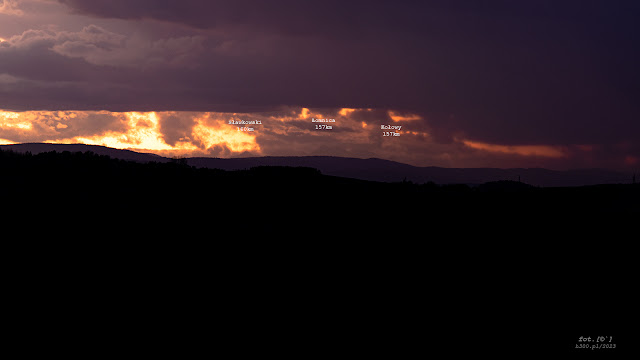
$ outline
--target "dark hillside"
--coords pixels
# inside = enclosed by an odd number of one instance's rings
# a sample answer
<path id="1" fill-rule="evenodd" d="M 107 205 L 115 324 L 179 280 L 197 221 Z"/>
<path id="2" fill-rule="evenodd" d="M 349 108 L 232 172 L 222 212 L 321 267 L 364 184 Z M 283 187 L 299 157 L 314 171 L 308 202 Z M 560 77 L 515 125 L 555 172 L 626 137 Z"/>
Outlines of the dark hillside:
<path id="1" fill-rule="evenodd" d="M 320 170 L 323 174 L 365 180 L 385 182 L 398 182 L 404 180 L 423 183 L 431 181 L 440 184 L 464 184 L 477 185 L 489 182 L 520 179 L 531 185 L 547 187 L 595 185 L 600 184 L 627 184 L 632 182 L 633 174 L 601 169 L 586 169 L 559 171 L 537 168 L 514 168 L 510 169 L 488 168 L 461 168 L 419 167 L 387 160 L 373 158 L 365 159 L 329 156 L 267 156 L 263 157 L 229 158 L 184 158 L 188 165 L 206 168 L 228 170 L 241 170 L 263 166 L 308 167 Z M 0 150 L 11 150 L 22 153 L 38 154 L 44 152 L 85 152 L 89 151 L 99 155 L 107 155 L 114 159 L 129 160 L 143 163 L 152 162 L 170 162 L 172 159 L 156 155 L 94 145 L 70 144 L 24 143 L 25 144 L 0 145 Z"/>
<path id="2" fill-rule="evenodd" d="M 557 217 L 577 219 L 594 214 L 624 214 L 638 212 L 639 187 L 632 185 L 607 185 L 565 188 L 540 188 L 513 181 L 492 182 L 473 188 L 463 185 L 417 184 L 409 181 L 386 183 L 323 175 L 316 169 L 305 167 L 260 166 L 245 170 L 230 171 L 191 167 L 183 160 L 144 163 L 121 160 L 89 152 L 46 152 L 35 155 L 0 151 L 1 186 L 4 192 L 5 210 L 30 212 L 52 210 L 53 215 L 74 214 L 81 217 L 104 216 L 103 220 L 122 219 L 137 225 L 158 224 L 166 228 L 175 226 L 182 231 L 226 231 L 232 228 L 244 231 L 287 233 L 294 229 L 313 229 L 312 234 L 325 232 L 338 234 L 344 231 L 400 234 L 424 226 L 432 219 L 438 219 L 431 225 L 441 229 L 449 222 L 471 222 L 501 218 L 525 222 L 531 217 L 544 217 L 553 222 Z"/>
<path id="3" fill-rule="evenodd" d="M 513 182 L 494 182 L 475 188 L 464 185 L 417 184 L 410 182 L 385 183 L 322 175 L 317 169 L 305 167 L 256 167 L 238 172 L 190 167 L 183 161 L 141 163 L 115 159 L 89 152 L 46 152 L 35 155 L 0 151 L 0 184 L 2 204 L 3 249 L 8 256 L 19 254 L 12 268 L 13 280 L 25 273 L 54 285 L 58 278 L 49 278 L 46 268 L 87 283 L 119 274 L 119 288 L 132 293 L 144 293 L 147 286 L 162 288 L 168 281 L 173 287 L 172 300 L 187 292 L 198 299 L 206 294 L 224 298 L 226 304 L 264 317 L 267 325 L 278 321 L 263 311 L 251 311 L 257 306 L 274 306 L 273 294 L 287 294 L 289 311 L 304 312 L 305 297 L 331 303 L 363 326 L 375 320 L 366 306 L 367 299 L 401 299 L 402 306 L 392 311 L 405 319 L 412 319 L 414 308 L 432 312 L 444 307 L 455 310 L 477 333 L 491 315 L 486 309 L 519 315 L 507 321 L 514 326 L 580 314 L 575 301 L 607 296 L 623 297 L 630 285 L 630 250 L 637 236 L 639 185 L 613 185 L 572 188 L 539 188 Z M 347 305 L 316 291 L 318 287 L 354 297 L 363 303 Z M 331 321 L 328 312 L 317 312 L 317 323 Z M 22 258 L 38 264 L 38 268 L 21 269 Z M 458 341 L 442 335 L 438 341 L 452 346 Z M 594 283 L 608 285 L 610 290 L 593 289 Z M 386 292 L 376 292 L 382 285 Z"/>

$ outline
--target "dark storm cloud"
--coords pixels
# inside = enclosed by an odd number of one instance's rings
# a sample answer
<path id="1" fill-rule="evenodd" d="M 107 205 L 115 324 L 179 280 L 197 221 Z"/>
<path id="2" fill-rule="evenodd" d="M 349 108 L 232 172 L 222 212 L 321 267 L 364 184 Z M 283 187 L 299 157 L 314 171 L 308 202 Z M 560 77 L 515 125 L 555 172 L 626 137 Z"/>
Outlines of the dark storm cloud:
<path id="1" fill-rule="evenodd" d="M 298 35 L 315 35 L 319 34 L 341 36 L 350 35 L 343 30 L 360 33 L 375 29 L 383 29 L 387 31 L 405 31 L 421 26 L 421 13 L 410 10 L 428 9 L 431 5 L 415 1 L 398 0 L 394 1 L 336 0 L 312 1 L 282 0 L 263 1 L 259 0 L 189 0 L 185 1 L 167 0 L 58 0 L 73 9 L 76 13 L 105 18 L 136 19 L 150 19 L 176 23 L 201 29 L 239 27 L 243 27 L 283 33 L 292 33 Z"/>
<path id="2" fill-rule="evenodd" d="M 98 19 L 128 19 L 142 30 L 138 33 L 123 32 L 117 27 L 83 26 L 73 31 L 32 29 L 0 44 L 0 73 L 12 81 L 0 85 L 0 108 L 29 109 L 83 109 L 253 112 L 277 109 L 281 105 L 321 108 L 374 108 L 383 115 L 390 109 L 418 114 L 425 120 L 412 125 L 429 133 L 437 142 L 452 143 L 459 139 L 506 145 L 549 144 L 599 145 L 612 150 L 616 144 L 637 143 L 640 132 L 640 49 L 636 34 L 640 33 L 640 3 L 632 0 L 612 1 L 543 0 L 519 1 L 496 0 L 480 1 L 278 1 L 60 0 L 73 13 Z M 179 34 L 168 32 L 154 37 L 152 23 L 180 28 Z M 171 120 L 164 125 L 169 139 L 177 140 L 182 133 L 171 132 Z M 638 155 L 637 146 L 624 149 Z"/>
<path id="3" fill-rule="evenodd" d="M 67 5 L 72 8 L 75 12 L 88 15 L 107 18 L 138 19 L 150 18 L 160 20 L 181 23 L 191 26 L 202 27 L 206 27 L 211 26 L 210 19 L 211 1 L 204 0 L 200 1 L 143 0 L 139 1 L 103 1 L 59 0 L 59 2 Z"/>

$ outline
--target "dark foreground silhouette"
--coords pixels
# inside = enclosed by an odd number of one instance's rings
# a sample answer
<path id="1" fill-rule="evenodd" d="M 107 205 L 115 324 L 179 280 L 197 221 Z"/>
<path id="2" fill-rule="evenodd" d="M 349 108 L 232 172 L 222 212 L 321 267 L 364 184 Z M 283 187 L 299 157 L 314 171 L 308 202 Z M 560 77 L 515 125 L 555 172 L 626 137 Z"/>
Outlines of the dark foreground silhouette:
<path id="1" fill-rule="evenodd" d="M 205 308 L 234 317 L 218 340 L 243 328 L 249 319 L 256 332 L 277 334 L 280 326 L 315 328 L 313 339 L 289 330 L 286 341 L 300 345 L 322 343 L 317 336 L 326 336 L 332 344 L 343 342 L 396 356 L 413 348 L 427 337 L 449 351 L 470 351 L 490 343 L 489 353 L 518 352 L 570 351 L 576 340 L 565 335 L 577 319 L 596 321 L 605 310 L 608 318 L 619 319 L 609 304 L 621 304 L 633 290 L 630 267 L 637 237 L 639 185 L 607 185 L 570 188 L 537 188 L 518 182 L 494 182 L 478 186 L 375 182 L 323 175 L 312 167 L 260 167 L 239 171 L 194 168 L 181 161 L 145 164 L 115 159 L 93 153 L 47 152 L 36 155 L 0 151 L 0 178 L 4 251 L 13 264 L 11 280 L 29 273 L 31 279 L 20 286 L 42 289 L 45 298 L 72 286 L 86 297 L 99 297 L 112 304 L 123 300 L 93 284 L 112 281 L 146 323 L 167 321 L 153 304 L 156 298 L 176 299 L 163 304 L 179 304 L 183 316 L 197 319 Z M 541 336 L 541 348 L 532 348 L 531 336 Z M 499 339 L 486 330 L 491 326 L 500 326 Z M 42 296 L 23 300 L 39 307 Z M 283 344 L 272 340 L 255 346 L 269 347 Z M 427 334 L 419 330 L 431 325 L 437 327 Z M 386 329 L 382 339 L 371 329 Z M 105 317 L 118 315 L 105 307 Z"/>
<path id="2" fill-rule="evenodd" d="M 229 170 L 240 170 L 263 166 L 309 167 L 320 170 L 323 174 L 364 180 L 387 182 L 398 182 L 404 179 L 418 183 L 426 183 L 430 181 L 440 184 L 468 184 L 477 185 L 491 181 L 520 179 L 524 182 L 537 186 L 548 187 L 632 183 L 633 174 L 601 169 L 585 169 L 558 171 L 540 168 L 517 168 L 509 169 L 487 168 L 464 168 L 418 167 L 398 162 L 374 158 L 364 159 L 329 156 L 265 156 L 263 157 L 225 158 L 193 157 L 184 159 L 188 165 L 206 168 Z M 113 158 L 143 162 L 170 162 L 171 159 L 153 154 L 143 153 L 94 145 L 74 144 L 22 143 L 23 144 L 0 145 L 0 149 L 11 150 L 23 153 L 30 152 L 34 154 L 53 151 L 85 152 L 90 151 L 96 154 L 109 156 Z"/>
<path id="3" fill-rule="evenodd" d="M 197 219 L 212 222 L 223 219 L 229 225 L 239 226 L 245 231 L 253 228 L 252 224 L 270 224 L 283 229 L 303 223 L 314 228 L 337 228 L 343 225 L 359 230 L 366 230 L 369 224 L 388 225 L 397 231 L 425 224 L 431 217 L 469 220 L 478 217 L 485 218 L 489 213 L 516 218 L 540 215 L 552 219 L 556 216 L 567 218 L 593 214 L 621 214 L 639 211 L 639 187 L 629 184 L 572 187 L 540 188 L 514 181 L 496 181 L 473 187 L 465 185 L 438 185 L 432 182 L 418 184 L 408 181 L 385 183 L 322 175 L 318 170 L 306 167 L 259 166 L 246 170 L 228 171 L 190 167 L 184 159 L 161 162 L 142 163 L 119 160 L 89 152 L 48 152 L 35 155 L 0 151 L 2 181 L 6 200 L 18 209 L 55 208 L 86 215 L 114 211 L 113 216 L 134 215 L 138 219 L 159 217 L 167 220 L 164 225 L 170 225 L 171 221 Z M 504 224 L 496 224 L 497 228 L 509 227 Z"/>

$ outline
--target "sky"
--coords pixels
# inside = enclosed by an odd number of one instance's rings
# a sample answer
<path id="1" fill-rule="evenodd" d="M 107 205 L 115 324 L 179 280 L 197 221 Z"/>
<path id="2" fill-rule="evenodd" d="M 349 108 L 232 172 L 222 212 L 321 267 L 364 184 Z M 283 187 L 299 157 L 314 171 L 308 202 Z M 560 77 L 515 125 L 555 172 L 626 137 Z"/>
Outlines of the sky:
<path id="1" fill-rule="evenodd" d="M 635 0 L 423 0 L 347 0 L 299 1 L 281 0 L 0 0 L 0 144 L 35 142 L 96 144 L 169 156 L 204 156 L 221 157 L 326 155 L 365 158 L 376 157 L 421 166 L 470 167 L 544 167 L 553 169 L 604 168 L 636 171 L 640 166 L 640 4 Z"/>

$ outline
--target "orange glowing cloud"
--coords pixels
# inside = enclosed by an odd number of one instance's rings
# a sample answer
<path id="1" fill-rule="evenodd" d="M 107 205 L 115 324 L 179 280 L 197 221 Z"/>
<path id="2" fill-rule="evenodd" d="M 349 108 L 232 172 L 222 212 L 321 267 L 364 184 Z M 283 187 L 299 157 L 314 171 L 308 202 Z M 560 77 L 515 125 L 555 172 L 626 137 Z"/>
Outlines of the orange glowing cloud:
<path id="1" fill-rule="evenodd" d="M 338 112 L 341 116 L 345 116 L 345 117 L 352 113 L 356 111 L 358 109 L 350 108 L 343 108 Z"/>
<path id="2" fill-rule="evenodd" d="M 226 154 L 249 152 L 260 153 L 260 147 L 257 143 L 254 132 L 240 131 L 238 127 L 227 124 L 222 114 L 208 113 L 186 114 L 193 117 L 193 125 L 182 129 L 188 135 L 168 144 L 159 119 L 159 114 L 165 115 L 165 113 L 147 112 L 133 112 L 119 113 L 104 111 L 87 112 L 83 111 L 59 111 L 55 112 L 43 111 L 14 112 L 0 111 L 0 144 L 11 144 L 23 142 L 66 143 L 80 143 L 92 145 L 100 145 L 120 149 L 129 149 L 157 153 L 163 155 L 185 155 L 204 154 L 214 149 L 219 152 L 222 148 Z"/>
<path id="3" fill-rule="evenodd" d="M 128 129 L 124 132 L 111 131 L 105 134 L 88 137 L 76 137 L 69 140 L 65 139 L 55 142 L 76 142 L 94 145 L 101 145 L 121 149 L 157 150 L 155 151 L 168 150 L 172 150 L 172 148 L 162 141 L 158 128 L 158 122 L 155 112 L 145 113 L 130 112 L 124 114 L 128 120 Z"/>
<path id="4" fill-rule="evenodd" d="M 221 120 L 210 121 L 211 117 L 209 113 L 204 116 L 195 119 L 196 124 L 191 131 L 195 141 L 201 143 L 206 150 L 210 149 L 216 146 L 224 145 L 233 152 L 260 152 L 260 147 L 256 142 L 256 138 L 251 131 L 239 131 L 245 126 L 239 127 L 226 124 Z"/>
<path id="5" fill-rule="evenodd" d="M 555 158 L 566 157 L 565 152 L 560 149 L 562 148 L 545 145 L 516 145 L 510 146 L 485 143 L 464 140 L 463 143 L 467 146 L 474 149 L 496 153 L 511 154 L 525 156 L 535 156 Z"/>
<path id="6" fill-rule="evenodd" d="M 391 110 L 387 112 L 389 116 L 394 122 L 409 121 L 422 120 L 422 117 L 418 115 L 414 114 L 400 114 Z"/>
<path id="7" fill-rule="evenodd" d="M 302 108 L 301 112 L 298 116 L 298 119 L 307 119 L 309 117 L 310 111 L 308 108 Z"/>
<path id="8" fill-rule="evenodd" d="M 10 128 L 26 129 L 27 130 L 32 129 L 32 124 L 26 119 L 19 114 L 21 113 L 12 112 L 0 111 L 0 129 L 5 128 L 5 129 Z"/>
<path id="9" fill-rule="evenodd" d="M 159 126 L 158 115 L 154 112 L 144 113 L 130 112 L 125 114 L 129 121 L 129 128 L 124 132 L 115 132 L 88 138 L 79 137 L 72 139 L 73 141 L 88 144 L 102 145 L 115 148 L 144 150 L 157 153 L 187 154 L 200 151 L 206 151 L 217 146 L 224 146 L 233 152 L 243 152 L 248 151 L 259 152 L 260 149 L 255 140 L 255 136 L 245 132 L 238 131 L 236 127 L 228 126 L 221 121 L 211 121 L 211 113 L 205 113 L 195 119 L 195 125 L 191 130 L 192 137 L 183 139 L 172 145 L 167 144 L 163 139 Z"/>

